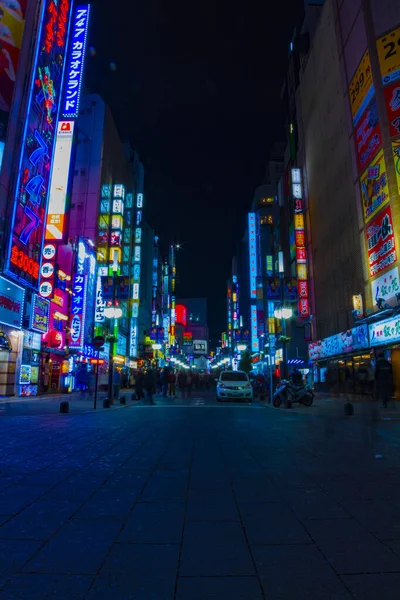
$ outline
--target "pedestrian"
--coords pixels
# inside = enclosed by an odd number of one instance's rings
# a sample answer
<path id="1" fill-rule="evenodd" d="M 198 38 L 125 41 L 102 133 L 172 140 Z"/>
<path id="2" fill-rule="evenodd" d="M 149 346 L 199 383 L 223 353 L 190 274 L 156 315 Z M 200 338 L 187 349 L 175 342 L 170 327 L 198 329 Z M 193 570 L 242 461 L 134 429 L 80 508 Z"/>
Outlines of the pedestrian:
<path id="1" fill-rule="evenodd" d="M 135 389 L 136 399 L 140 401 L 143 397 L 144 381 L 144 375 L 142 371 L 138 371 L 135 381 Z"/>
<path id="2" fill-rule="evenodd" d="M 387 408 L 393 393 L 393 378 L 392 365 L 384 356 L 383 352 L 380 352 L 377 357 L 375 373 L 375 386 L 377 398 L 381 400 L 383 408 Z"/>
<path id="3" fill-rule="evenodd" d="M 119 397 L 120 388 L 121 382 L 121 377 L 119 369 L 114 366 L 113 373 L 113 395 L 114 399 L 118 399 Z"/>
<path id="4" fill-rule="evenodd" d="M 169 374 L 168 380 L 169 382 L 169 396 L 171 397 L 175 396 L 176 378 L 176 376 L 173 370 L 171 370 Z"/>
<path id="5" fill-rule="evenodd" d="M 150 404 L 154 403 L 153 402 L 153 395 L 155 390 L 156 382 L 155 376 L 153 370 L 150 368 L 148 368 L 144 378 L 144 387 L 147 393 L 147 398 Z"/>
<path id="6" fill-rule="evenodd" d="M 161 378 L 162 391 L 163 397 L 167 397 L 169 382 L 169 370 L 166 368 L 164 368 L 162 373 Z"/>
<path id="7" fill-rule="evenodd" d="M 369 395 L 373 395 L 374 391 L 375 379 L 375 374 L 371 361 L 368 362 L 367 371 L 367 392 Z"/>
<path id="8" fill-rule="evenodd" d="M 165 371 L 160 372 L 160 370 L 157 370 L 156 377 L 156 382 L 157 394 L 161 395 L 161 394 L 163 390 L 163 386 L 162 382 L 163 378 L 163 372 Z"/>
<path id="9" fill-rule="evenodd" d="M 79 367 L 77 375 L 77 382 L 78 388 L 80 392 L 81 397 L 85 397 L 87 392 L 88 384 L 88 376 L 87 367 L 85 363 L 82 363 Z"/>
<path id="10" fill-rule="evenodd" d="M 132 389 L 135 387 L 135 374 L 133 370 L 132 370 L 130 374 L 129 384 Z"/>
<path id="11" fill-rule="evenodd" d="M 188 396 L 191 396 L 193 377 L 191 370 L 187 373 L 186 382 L 186 387 Z"/>
<path id="12" fill-rule="evenodd" d="M 185 398 L 185 396 L 187 382 L 186 374 L 183 370 L 179 372 L 177 380 L 178 380 L 178 386 L 181 392 L 182 399 L 183 398 Z"/>

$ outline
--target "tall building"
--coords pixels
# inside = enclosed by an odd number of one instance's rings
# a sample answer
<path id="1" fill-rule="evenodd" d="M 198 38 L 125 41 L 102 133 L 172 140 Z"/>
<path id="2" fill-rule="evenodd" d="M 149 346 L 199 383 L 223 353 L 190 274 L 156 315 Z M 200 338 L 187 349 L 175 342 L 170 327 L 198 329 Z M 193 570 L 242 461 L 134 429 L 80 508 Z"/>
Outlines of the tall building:
<path id="1" fill-rule="evenodd" d="M 287 77 L 288 118 L 290 157 L 287 167 L 288 178 L 294 173 L 299 176 L 303 191 L 310 308 L 313 340 L 309 349 L 317 383 L 323 387 L 328 384 L 339 389 L 344 383 L 354 391 L 359 389 L 357 373 L 362 364 L 374 358 L 381 349 L 392 362 L 398 392 L 400 388 L 400 357 L 396 344 L 400 338 L 396 333 L 399 282 L 398 259 L 400 217 L 399 178 L 400 130 L 400 53 L 396 50 L 400 36 L 400 6 L 393 0 L 381 2 L 374 0 L 326 0 L 317 24 L 309 38 L 310 47 L 292 45 L 294 77 Z M 291 179 L 288 198 L 295 202 L 295 182 Z"/>

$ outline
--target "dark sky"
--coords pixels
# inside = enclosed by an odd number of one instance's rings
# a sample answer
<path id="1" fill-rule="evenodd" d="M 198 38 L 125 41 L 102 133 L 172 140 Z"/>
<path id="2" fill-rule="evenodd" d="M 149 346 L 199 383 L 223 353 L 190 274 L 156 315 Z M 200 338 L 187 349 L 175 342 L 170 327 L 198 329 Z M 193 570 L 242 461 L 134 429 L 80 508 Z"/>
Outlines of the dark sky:
<path id="1" fill-rule="evenodd" d="M 87 61 L 86 82 L 91 91 L 100 93 L 111 108 L 122 139 L 129 139 L 145 165 L 145 188 L 148 220 L 165 244 L 172 240 L 184 242 L 178 259 L 179 297 L 207 296 L 209 303 L 209 321 L 212 337 L 217 338 L 226 326 L 225 307 L 225 288 L 237 240 L 243 235 L 246 212 L 249 208 L 254 188 L 262 182 L 269 151 L 274 141 L 284 139 L 284 119 L 280 105 L 280 92 L 293 28 L 302 13 L 303 0 L 246 0 L 204 0 L 196 2 L 149 0 L 93 0 L 91 28 L 89 43 L 97 53 Z"/>

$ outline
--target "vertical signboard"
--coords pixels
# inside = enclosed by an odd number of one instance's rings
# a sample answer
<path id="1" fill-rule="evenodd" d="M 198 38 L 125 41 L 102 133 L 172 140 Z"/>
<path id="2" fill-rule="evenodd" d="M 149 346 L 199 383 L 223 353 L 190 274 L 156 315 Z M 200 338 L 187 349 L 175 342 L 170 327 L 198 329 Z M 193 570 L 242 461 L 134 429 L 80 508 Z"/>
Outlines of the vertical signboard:
<path id="1" fill-rule="evenodd" d="M 310 316 L 310 310 L 308 292 L 308 281 L 307 254 L 305 244 L 305 232 L 303 206 L 303 192 L 301 178 L 301 169 L 297 168 L 291 169 L 292 193 L 294 204 L 294 223 L 295 241 L 298 287 L 298 310 L 299 318 L 306 318 Z"/>
<path id="2" fill-rule="evenodd" d="M 71 28 L 72 28 L 70 47 L 64 92 L 62 103 L 62 117 L 65 119 L 77 119 L 79 114 L 79 108 L 81 89 L 83 78 L 83 73 L 90 9 L 90 5 L 76 6 Z"/>
<path id="3" fill-rule="evenodd" d="M 369 54 L 367 49 L 349 85 L 349 92 L 351 109 L 354 125 L 356 125 L 369 102 L 374 94 L 374 90 L 372 76 L 372 71 Z"/>
<path id="4" fill-rule="evenodd" d="M 71 311 L 70 330 L 71 328 L 69 346 L 76 349 L 82 349 L 84 342 L 85 320 L 86 292 L 87 278 L 85 274 L 85 265 L 86 253 L 84 243 L 80 241 L 78 245 L 78 250 L 76 262 L 76 268 L 72 283 L 72 300 Z"/>
<path id="5" fill-rule="evenodd" d="M 253 304 L 250 309 L 251 332 L 251 347 L 253 354 L 259 351 L 258 329 L 257 316 L 257 307 Z"/>
<path id="6" fill-rule="evenodd" d="M 248 225 L 249 247 L 249 265 L 250 287 L 250 298 L 255 299 L 257 295 L 256 288 L 257 266 L 257 249 L 256 226 L 256 217 L 255 213 L 248 213 Z"/>
<path id="7" fill-rule="evenodd" d="M 56 132 L 60 93 L 62 88 L 66 44 L 68 36 L 71 4 L 69 0 L 47 0 L 43 3 L 33 64 L 24 130 L 21 141 L 21 150 L 10 225 L 9 242 L 6 255 L 5 269 L 8 274 L 34 289 L 38 289 L 39 279 L 39 265 L 41 260 L 43 237 Z"/>
<path id="8" fill-rule="evenodd" d="M 137 194 L 136 199 L 136 217 L 135 244 L 133 256 L 133 280 L 131 296 L 131 312 L 130 327 L 129 350 L 130 359 L 138 356 L 138 322 L 140 302 L 140 287 L 141 265 L 141 253 L 142 231 L 141 221 L 142 221 L 143 198 L 143 194 Z"/>
<path id="9" fill-rule="evenodd" d="M 374 219 L 365 228 L 369 261 L 370 277 L 373 277 L 396 262 L 397 258 L 396 253 L 395 240 L 392 216 L 390 206 L 387 206 L 384 210 L 380 211 Z"/>

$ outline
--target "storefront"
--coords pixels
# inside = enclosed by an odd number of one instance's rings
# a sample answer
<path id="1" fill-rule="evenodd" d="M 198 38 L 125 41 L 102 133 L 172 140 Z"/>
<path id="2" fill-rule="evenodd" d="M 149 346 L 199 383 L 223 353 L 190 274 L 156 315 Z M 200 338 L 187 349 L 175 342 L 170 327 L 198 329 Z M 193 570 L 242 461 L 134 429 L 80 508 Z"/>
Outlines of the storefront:
<path id="1" fill-rule="evenodd" d="M 370 323 L 369 328 L 370 346 L 374 348 L 376 355 L 383 353 L 386 359 L 390 361 L 392 366 L 394 389 L 394 397 L 400 398 L 400 315 L 375 323 Z"/>
<path id="2" fill-rule="evenodd" d="M 24 312 L 25 294 L 25 290 L 21 287 L 1 276 L 0 277 L 0 396 L 12 396 L 16 394 L 18 389 L 18 372 L 23 346 L 22 341 L 23 333 L 22 328 Z"/>
<path id="3" fill-rule="evenodd" d="M 336 393 L 369 393 L 368 383 L 369 374 L 374 370 L 374 353 L 369 350 L 368 326 L 363 324 L 336 335 L 309 344 L 309 358 L 313 365 L 313 377 L 316 391 Z"/>

